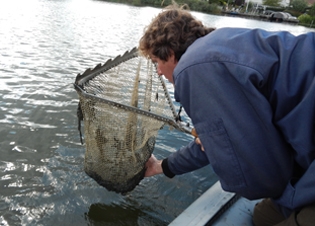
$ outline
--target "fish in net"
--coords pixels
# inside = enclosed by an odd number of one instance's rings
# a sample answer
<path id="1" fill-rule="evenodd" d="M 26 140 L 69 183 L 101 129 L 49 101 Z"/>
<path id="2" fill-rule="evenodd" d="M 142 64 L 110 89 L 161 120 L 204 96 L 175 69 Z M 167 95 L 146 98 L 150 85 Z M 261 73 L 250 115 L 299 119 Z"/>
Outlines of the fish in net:
<path id="1" fill-rule="evenodd" d="M 155 66 L 151 61 L 139 55 L 136 47 L 134 49 L 107 61 L 103 65 L 99 64 L 93 69 L 88 69 L 83 73 L 77 75 L 74 85 L 79 97 L 79 103 L 77 112 L 81 143 L 83 143 L 81 131 L 81 121 L 84 121 L 84 139 L 86 146 L 84 165 L 85 172 L 99 184 L 108 190 L 123 194 L 134 189 L 144 177 L 145 171 L 145 164 L 153 152 L 158 131 L 166 124 L 186 133 L 191 133 L 190 129 L 178 120 L 178 116 L 166 87 L 163 77 L 157 75 Z"/>

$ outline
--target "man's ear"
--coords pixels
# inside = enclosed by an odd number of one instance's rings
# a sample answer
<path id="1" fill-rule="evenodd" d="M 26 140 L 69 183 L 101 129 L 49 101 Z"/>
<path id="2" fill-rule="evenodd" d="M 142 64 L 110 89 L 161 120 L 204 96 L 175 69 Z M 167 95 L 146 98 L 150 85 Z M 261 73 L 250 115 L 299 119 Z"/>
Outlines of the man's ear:
<path id="1" fill-rule="evenodd" d="M 176 65 L 178 61 L 176 60 L 175 55 L 173 50 L 171 50 L 171 54 L 169 58 L 170 61 L 171 59 L 171 62 L 175 63 Z"/>

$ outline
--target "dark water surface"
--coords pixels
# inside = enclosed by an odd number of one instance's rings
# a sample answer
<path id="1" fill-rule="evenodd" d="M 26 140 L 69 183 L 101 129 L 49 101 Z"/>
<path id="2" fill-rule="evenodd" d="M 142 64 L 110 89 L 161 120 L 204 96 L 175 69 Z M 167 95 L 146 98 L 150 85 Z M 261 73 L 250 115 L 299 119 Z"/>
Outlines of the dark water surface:
<path id="1" fill-rule="evenodd" d="M 0 225 L 167 225 L 191 203 L 217 180 L 210 166 L 195 172 L 169 179 L 161 175 L 150 178 L 145 178 L 135 190 L 125 196 L 108 191 L 86 175 L 83 170 L 85 148 L 81 145 L 77 128 L 76 110 L 78 98 L 72 85 L 76 75 L 86 69 L 124 52 L 136 46 L 144 28 L 160 10 L 147 7 L 141 8 L 90 0 L 12 0 L 0 2 L 0 185 Z M 288 30 L 297 34 L 307 31 L 304 27 L 227 17 L 221 17 L 194 13 L 209 26 L 227 26 L 260 27 L 271 30 Z M 174 131 L 170 131 L 166 128 L 159 133 L 154 153 L 159 158 L 165 157 L 192 139 L 190 136 Z"/>

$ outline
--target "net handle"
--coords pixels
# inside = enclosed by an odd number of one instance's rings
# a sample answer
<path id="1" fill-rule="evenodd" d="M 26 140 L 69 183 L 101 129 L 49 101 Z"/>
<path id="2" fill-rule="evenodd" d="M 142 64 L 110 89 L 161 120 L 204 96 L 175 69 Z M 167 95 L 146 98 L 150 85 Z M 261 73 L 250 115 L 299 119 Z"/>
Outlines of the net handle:
<path id="1" fill-rule="evenodd" d="M 177 115 L 176 112 L 175 107 L 171 99 L 170 95 L 166 86 L 165 80 L 164 80 L 162 76 L 158 76 L 159 79 L 162 85 L 163 89 L 165 93 L 165 95 L 170 106 L 171 110 L 173 114 L 173 116 L 176 120 Z"/>
<path id="2" fill-rule="evenodd" d="M 85 92 L 80 86 L 74 83 L 74 87 L 79 94 L 87 98 L 113 106 L 127 111 L 131 111 L 145 116 L 150 117 L 163 122 L 176 129 L 180 131 L 188 134 L 193 135 L 192 131 L 194 130 L 190 128 L 181 124 L 181 123 L 169 118 L 144 110 L 131 106 L 126 105 L 102 98 L 96 96 Z"/>

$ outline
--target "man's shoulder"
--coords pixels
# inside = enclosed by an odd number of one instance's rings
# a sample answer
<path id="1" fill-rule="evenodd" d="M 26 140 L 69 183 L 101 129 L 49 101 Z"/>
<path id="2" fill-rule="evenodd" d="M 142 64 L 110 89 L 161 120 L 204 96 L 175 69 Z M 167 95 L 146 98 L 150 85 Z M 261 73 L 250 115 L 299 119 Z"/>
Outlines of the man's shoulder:
<path id="1" fill-rule="evenodd" d="M 180 71 L 184 69 L 193 65 L 207 62 L 224 60 L 229 59 L 233 60 L 233 58 L 237 59 L 240 53 L 244 52 L 244 48 L 249 49 L 253 49 L 248 45 L 253 45 L 253 42 L 248 41 L 252 35 L 253 30 L 244 28 L 221 28 L 213 31 L 207 35 L 196 40 L 186 51 L 182 56 L 178 64 L 176 72 Z"/>

